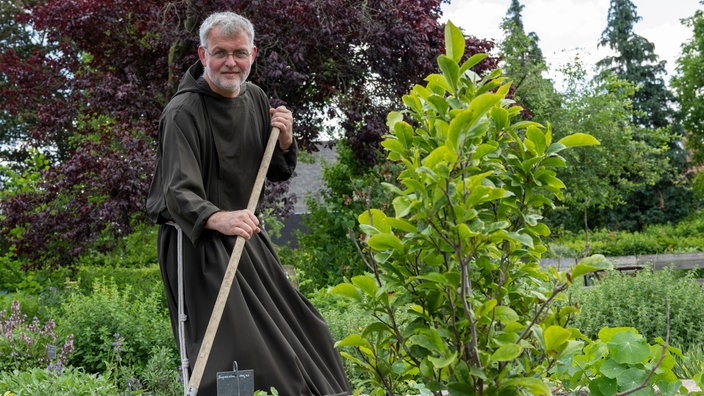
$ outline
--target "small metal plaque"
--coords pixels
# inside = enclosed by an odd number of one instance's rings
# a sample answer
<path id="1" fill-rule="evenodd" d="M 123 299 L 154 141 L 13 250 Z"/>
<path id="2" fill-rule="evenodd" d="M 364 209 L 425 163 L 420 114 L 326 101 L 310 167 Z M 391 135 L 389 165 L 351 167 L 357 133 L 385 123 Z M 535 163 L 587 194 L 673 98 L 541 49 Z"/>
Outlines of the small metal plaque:
<path id="1" fill-rule="evenodd" d="M 238 371 L 218 372 L 217 375 L 217 396 L 252 396 L 254 393 L 254 375 L 253 370 L 236 370 Z"/>
<path id="2" fill-rule="evenodd" d="M 47 356 L 50 360 L 54 360 L 56 358 L 57 352 L 57 346 L 51 345 L 47 345 Z"/>

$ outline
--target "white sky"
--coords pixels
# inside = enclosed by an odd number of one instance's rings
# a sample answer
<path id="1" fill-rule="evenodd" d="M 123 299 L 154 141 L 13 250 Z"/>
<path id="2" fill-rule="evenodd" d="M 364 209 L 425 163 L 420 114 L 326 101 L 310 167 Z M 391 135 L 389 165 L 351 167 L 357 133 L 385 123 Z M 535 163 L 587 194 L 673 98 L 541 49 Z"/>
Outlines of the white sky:
<path id="1" fill-rule="evenodd" d="M 573 61 L 577 53 L 586 69 L 590 71 L 596 62 L 608 53 L 606 49 L 597 47 L 601 34 L 606 29 L 610 0 L 520 0 L 523 5 L 522 16 L 525 33 L 535 32 L 540 40 L 539 45 L 548 64 L 554 70 L 566 63 Z M 666 60 L 668 75 L 665 79 L 668 83 L 676 66 L 675 61 L 681 52 L 681 45 L 693 36 L 690 29 L 681 24 L 680 20 L 694 15 L 695 11 L 704 7 L 698 0 L 632 0 L 641 19 L 634 27 L 635 33 L 644 37 L 655 45 L 655 52 L 661 60 Z M 508 10 L 511 0 L 452 0 L 450 4 L 443 5 L 443 21 L 449 19 L 467 34 L 486 39 L 493 39 L 498 42 L 502 39 L 502 31 L 500 25 Z M 558 75 L 551 71 L 550 78 L 559 81 Z"/>

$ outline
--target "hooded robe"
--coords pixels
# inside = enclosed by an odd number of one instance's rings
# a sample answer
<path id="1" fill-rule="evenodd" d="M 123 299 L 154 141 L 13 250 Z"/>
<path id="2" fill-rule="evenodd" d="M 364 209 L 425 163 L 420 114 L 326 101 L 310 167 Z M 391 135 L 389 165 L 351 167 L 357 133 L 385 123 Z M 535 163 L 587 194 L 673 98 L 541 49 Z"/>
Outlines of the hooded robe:
<path id="1" fill-rule="evenodd" d="M 203 78 L 203 66 L 197 61 L 182 79 L 177 92 L 160 117 L 156 170 L 147 202 L 148 215 L 160 225 L 158 236 L 158 254 L 174 335 L 178 341 L 177 229 L 165 222 L 175 222 L 185 235 L 182 251 L 184 269 L 185 341 L 190 367 L 194 367 L 236 239 L 204 228 L 207 219 L 215 212 L 246 209 L 271 129 L 268 97 L 260 88 L 247 81 L 236 98 L 227 98 L 214 93 Z M 232 370 L 235 360 L 240 370 L 254 369 L 255 389 L 268 391 L 272 386 L 283 396 L 318 395 L 349 395 L 349 387 L 338 352 L 334 349 L 332 337 L 321 315 L 290 283 L 267 234 L 263 229 L 246 242 L 235 277 L 197 393 L 204 396 L 216 395 L 216 372 Z M 277 145 L 267 173 L 268 180 L 281 181 L 291 178 L 296 164 L 297 148 L 295 144 L 285 154 Z"/>

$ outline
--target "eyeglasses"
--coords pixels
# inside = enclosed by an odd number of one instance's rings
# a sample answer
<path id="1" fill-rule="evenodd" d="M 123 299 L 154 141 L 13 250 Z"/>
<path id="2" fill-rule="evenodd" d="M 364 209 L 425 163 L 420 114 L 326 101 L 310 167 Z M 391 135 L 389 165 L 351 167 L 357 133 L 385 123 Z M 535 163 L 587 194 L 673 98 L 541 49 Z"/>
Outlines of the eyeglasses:
<path id="1" fill-rule="evenodd" d="M 239 60 L 245 60 L 250 56 L 250 52 L 242 49 L 233 51 L 234 52 L 229 52 L 219 49 L 212 52 L 208 51 L 206 47 L 204 47 L 205 51 L 211 56 L 219 60 L 226 60 L 229 56 L 233 56 L 234 59 Z"/>

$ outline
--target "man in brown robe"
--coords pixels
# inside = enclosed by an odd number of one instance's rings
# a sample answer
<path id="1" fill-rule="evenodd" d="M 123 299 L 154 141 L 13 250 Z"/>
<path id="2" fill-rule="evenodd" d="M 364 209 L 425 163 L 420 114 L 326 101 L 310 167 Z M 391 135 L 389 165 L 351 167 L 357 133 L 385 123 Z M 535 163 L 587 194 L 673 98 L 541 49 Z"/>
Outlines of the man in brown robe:
<path id="1" fill-rule="evenodd" d="M 312 305 L 290 284 L 267 234 L 260 228 L 258 218 L 246 208 L 271 128 L 278 126 L 280 133 L 267 175 L 269 180 L 280 181 L 290 178 L 296 165 L 297 148 L 292 132 L 293 117 L 286 107 L 270 108 L 268 97 L 258 86 L 246 81 L 256 54 L 253 27 L 248 20 L 232 12 L 212 14 L 200 27 L 199 62 L 191 66 L 179 85 L 178 91 L 164 110 L 160 120 L 156 170 L 147 203 L 148 214 L 159 224 L 158 253 L 174 333 L 178 341 L 177 239 L 179 230 L 166 222 L 176 224 L 186 237 L 182 247 L 184 290 L 186 354 L 193 368 L 237 237 L 245 238 L 246 242 L 235 279 L 217 331 L 197 395 L 216 395 L 216 372 L 231 371 L 235 360 L 240 369 L 254 369 L 255 388 L 267 391 L 273 386 L 282 396 L 318 395 L 349 395 L 350 390 L 339 356 L 325 322 Z"/>

